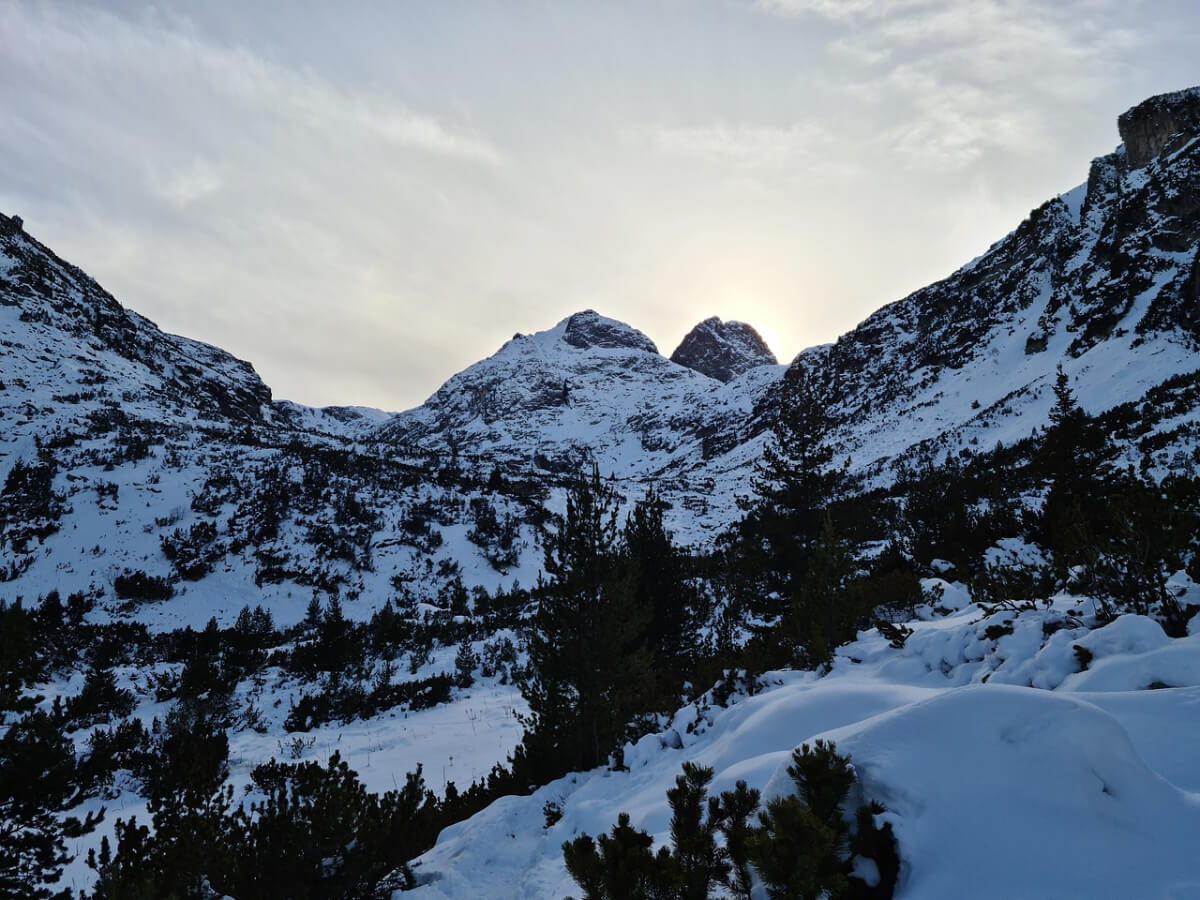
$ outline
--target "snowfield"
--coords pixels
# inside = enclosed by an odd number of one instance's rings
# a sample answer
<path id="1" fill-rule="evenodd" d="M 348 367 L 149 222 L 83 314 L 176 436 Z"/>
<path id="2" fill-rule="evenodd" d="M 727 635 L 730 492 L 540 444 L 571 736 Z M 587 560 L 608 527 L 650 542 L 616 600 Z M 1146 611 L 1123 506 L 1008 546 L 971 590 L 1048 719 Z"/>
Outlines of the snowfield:
<path id="1" fill-rule="evenodd" d="M 606 833 L 624 811 L 659 844 L 669 841 L 670 810 L 665 796 L 686 760 L 714 767 L 713 795 L 742 780 L 763 791 L 763 800 L 795 790 L 786 770 L 794 747 L 824 737 L 853 761 L 863 793 L 848 805 L 875 798 L 887 807 L 903 860 L 897 896 L 904 898 L 1200 898 L 1200 635 L 1170 640 L 1155 622 L 1132 614 L 1089 630 L 1090 600 L 1060 595 L 1047 608 L 989 615 L 967 600 L 963 586 L 943 584 L 942 614 L 923 606 L 899 649 L 873 629 L 839 650 L 830 673 L 783 671 L 765 674 L 755 694 L 736 693 L 725 708 L 710 706 L 711 694 L 680 710 L 662 731 L 625 746 L 626 772 L 603 769 L 569 775 L 526 797 L 504 797 L 473 818 L 445 830 L 434 848 L 417 861 L 418 898 L 557 898 L 580 893 L 563 866 L 560 845 L 581 833 Z M 560 803 L 563 819 L 545 829 L 544 804 Z M 1075 644 L 1094 654 L 1082 673 Z"/>

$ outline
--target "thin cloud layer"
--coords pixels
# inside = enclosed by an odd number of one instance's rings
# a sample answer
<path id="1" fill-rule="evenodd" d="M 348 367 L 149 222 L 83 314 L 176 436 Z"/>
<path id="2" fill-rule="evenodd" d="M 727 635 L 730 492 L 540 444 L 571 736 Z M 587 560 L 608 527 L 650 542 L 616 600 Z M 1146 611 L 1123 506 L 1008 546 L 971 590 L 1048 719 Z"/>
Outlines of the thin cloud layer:
<path id="1" fill-rule="evenodd" d="M 645 135 L 654 148 L 667 154 L 691 158 L 715 165 L 752 169 L 796 166 L 824 154 L 824 145 L 828 145 L 828 136 L 821 127 L 813 123 L 797 123 L 784 127 L 764 127 L 744 123 L 687 127 L 663 127 L 647 129 Z"/>
<path id="2" fill-rule="evenodd" d="M 1195 81 L 1187 40 L 1200 16 L 1188 3 L 1069 2 L 738 0 L 561 5 L 490 3 L 422 7 L 349 2 L 335 10 L 276 2 L 143 5 L 117 0 L 109 4 L 9 3 L 0 8 L 0 210 L 22 214 L 31 230 L 161 326 L 222 346 L 253 362 L 279 396 L 304 402 L 410 407 L 451 374 L 499 347 L 515 331 L 537 331 L 588 305 L 633 323 L 668 351 L 695 322 L 710 315 L 749 320 L 785 359 L 811 344 L 833 339 L 882 304 L 949 272 L 1017 224 L 1028 209 L 1086 177 L 1087 160 L 1116 144 L 1115 114 L 1145 96 Z"/>

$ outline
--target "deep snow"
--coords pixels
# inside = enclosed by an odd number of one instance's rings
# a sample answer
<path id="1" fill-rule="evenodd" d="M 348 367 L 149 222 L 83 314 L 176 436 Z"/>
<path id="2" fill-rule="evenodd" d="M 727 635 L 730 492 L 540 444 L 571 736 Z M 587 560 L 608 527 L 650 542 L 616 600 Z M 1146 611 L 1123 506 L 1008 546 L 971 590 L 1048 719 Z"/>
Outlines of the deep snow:
<path id="1" fill-rule="evenodd" d="M 759 693 L 735 695 L 727 708 L 708 707 L 702 700 L 679 711 L 666 729 L 625 748 L 626 773 L 604 769 L 570 775 L 526 797 L 503 798 L 477 816 L 444 831 L 435 847 L 418 861 L 419 899 L 553 897 L 579 893 L 563 866 L 560 845 L 580 833 L 605 833 L 624 811 L 659 844 L 668 840 L 670 813 L 665 794 L 688 759 L 715 768 L 712 794 L 731 788 L 739 778 L 764 791 L 764 799 L 794 790 L 786 771 L 792 748 L 824 736 L 850 755 L 866 797 L 884 802 L 904 859 L 897 896 L 904 898 L 1123 897 L 1200 898 L 1200 857 L 1194 852 L 1200 822 L 1200 635 L 1170 640 L 1152 620 L 1129 614 L 1093 631 L 1071 613 L 1089 603 L 1078 597 L 1058 597 L 1049 608 L 986 617 L 958 585 L 946 585 L 943 607 L 961 606 L 943 617 L 924 607 L 904 647 L 896 650 L 873 629 L 839 650 L 831 672 L 768 672 Z M 544 828 L 543 804 L 561 803 L 564 817 L 550 829 Z M 1085 645 L 1095 655 L 1088 671 L 1081 673 L 1072 645 Z M 1014 633 L 988 640 L 985 628 L 1011 620 Z M 1148 690 L 1154 681 L 1172 687 Z"/>

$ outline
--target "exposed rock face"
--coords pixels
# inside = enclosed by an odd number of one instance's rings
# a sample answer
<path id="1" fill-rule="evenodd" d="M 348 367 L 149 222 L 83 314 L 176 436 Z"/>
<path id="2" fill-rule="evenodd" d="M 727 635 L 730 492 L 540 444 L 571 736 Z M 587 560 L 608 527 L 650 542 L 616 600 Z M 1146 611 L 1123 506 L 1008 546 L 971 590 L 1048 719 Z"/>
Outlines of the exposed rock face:
<path id="1" fill-rule="evenodd" d="M 564 340 L 572 346 L 582 349 L 594 347 L 638 349 L 657 354 L 658 350 L 655 344 L 644 334 L 631 326 L 601 316 L 593 310 L 586 310 L 571 316 L 567 321 Z"/>
<path id="2" fill-rule="evenodd" d="M 1128 163 L 1133 168 L 1139 168 L 1147 164 L 1163 151 L 1172 137 L 1182 132 L 1194 134 L 1200 131 L 1200 86 L 1181 91 L 1151 97 L 1122 114 L 1118 121 L 1119 132 L 1125 145 Z"/>
<path id="3" fill-rule="evenodd" d="M 737 321 L 723 322 L 718 317 L 711 317 L 698 324 L 685 337 L 669 359 L 674 362 L 725 383 L 753 368 L 777 364 L 776 358 L 758 333 L 750 325 Z"/>

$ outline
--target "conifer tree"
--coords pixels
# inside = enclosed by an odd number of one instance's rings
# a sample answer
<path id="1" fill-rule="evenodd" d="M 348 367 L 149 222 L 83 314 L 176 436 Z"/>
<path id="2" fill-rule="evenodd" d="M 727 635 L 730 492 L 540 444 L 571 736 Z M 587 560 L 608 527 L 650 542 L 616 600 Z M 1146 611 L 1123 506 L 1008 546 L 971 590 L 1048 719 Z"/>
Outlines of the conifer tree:
<path id="1" fill-rule="evenodd" d="M 314 592 L 307 606 L 305 616 L 302 623 L 304 628 L 314 633 L 320 626 L 322 619 L 322 610 L 319 598 L 314 589 Z"/>
<path id="2" fill-rule="evenodd" d="M 837 834 L 818 818 L 811 809 L 794 796 L 771 799 L 765 811 L 760 814 L 760 827 L 751 834 L 750 844 L 753 866 L 761 878 L 770 900 L 819 900 L 824 896 L 837 896 L 847 888 L 847 882 L 838 858 Z"/>
<path id="3" fill-rule="evenodd" d="M 759 790 L 749 788 L 745 781 L 739 780 L 733 790 L 722 792 L 718 799 L 709 798 L 709 818 L 716 821 L 725 839 L 725 852 L 729 865 L 722 881 L 738 900 L 750 900 L 752 888 L 749 854 L 749 842 L 753 827 L 750 823 L 751 817 L 758 810 L 761 796 Z"/>
<path id="4" fill-rule="evenodd" d="M 27 684 L 43 676 L 45 666 L 40 654 L 37 623 L 34 615 L 26 609 L 20 599 L 10 605 L 4 598 L 0 598 L 0 710 L 24 710 L 34 705 L 23 701 L 20 695 L 22 688 Z"/>
<path id="5" fill-rule="evenodd" d="M 617 824 L 613 826 L 609 835 L 601 835 L 596 842 L 587 833 L 562 845 L 565 865 L 570 875 L 584 890 L 583 900 L 667 900 L 677 895 L 674 889 L 677 882 L 673 872 L 673 861 L 667 848 L 661 848 L 658 854 L 651 853 L 652 838 L 647 832 L 632 828 L 628 813 L 620 813 Z"/>
<path id="6" fill-rule="evenodd" d="M 798 361 L 789 368 L 783 378 L 777 414 L 772 427 L 772 440 L 767 444 L 754 481 L 764 541 L 786 570 L 802 562 L 809 544 L 819 530 L 822 514 L 836 488 L 836 475 L 829 470 L 833 452 L 822 442 L 828 423 L 823 403 L 820 379 L 806 371 L 805 363 Z"/>
<path id="7" fill-rule="evenodd" d="M 899 877 L 900 857 L 891 824 L 878 825 L 874 819 L 886 809 L 873 801 L 857 808 L 852 829 L 843 809 L 856 777 L 848 756 L 838 754 L 832 742 L 819 741 L 794 750 L 788 772 L 796 787 L 797 794 L 773 799 L 759 812 L 760 793 L 741 781 L 717 798 L 707 798 L 707 817 L 704 813 L 707 789 L 714 771 L 688 761 L 667 796 L 673 814 L 670 825 L 671 845 L 651 854 L 652 837 L 631 827 L 629 814 L 621 813 L 611 835 L 602 835 L 595 842 L 587 833 L 561 846 L 568 871 L 585 892 L 583 900 L 626 900 L 630 898 L 669 898 L 673 900 L 699 900 L 714 895 L 714 886 L 724 886 L 739 900 L 749 900 L 755 887 L 752 866 L 767 896 L 775 900 L 822 900 L 837 897 L 883 900 L 892 896 Z M 870 885 L 856 873 L 863 862 L 873 863 L 877 876 Z M 723 834 L 725 846 L 717 846 L 716 832 Z M 757 827 L 749 821 L 759 811 Z"/>
<path id="8" fill-rule="evenodd" d="M 873 886 L 861 878 L 855 877 L 850 880 L 850 896 L 859 900 L 885 900 L 892 897 L 899 878 L 900 860 L 897 843 L 891 823 L 884 823 L 881 828 L 875 821 L 875 817 L 887 811 L 884 806 L 876 802 L 860 805 L 855 815 L 856 829 L 849 842 L 851 855 L 874 861 L 878 879 Z"/>
<path id="9" fill-rule="evenodd" d="M 335 592 L 329 598 L 318 628 L 317 650 L 320 669 L 339 675 L 342 669 L 356 661 L 358 656 L 355 631 L 352 623 L 345 618 L 339 597 Z"/>
<path id="10" fill-rule="evenodd" d="M 793 752 L 793 761 L 787 770 L 797 788 L 797 795 L 772 799 L 760 816 L 760 827 L 750 836 L 750 856 L 771 900 L 817 900 L 825 896 L 837 897 L 850 887 L 844 855 L 848 844 L 849 830 L 842 816 L 842 808 L 855 776 L 848 757 L 837 754 L 833 744 L 818 740 L 812 748 L 806 744 Z"/>
<path id="11" fill-rule="evenodd" d="M 71 858 L 66 849 L 66 840 L 90 831 L 104 814 L 89 814 L 84 821 L 74 818 L 61 819 L 61 814 L 77 805 L 84 797 L 77 775 L 73 742 L 60 733 L 59 723 L 39 709 L 14 721 L 0 737 L 0 896 L 34 898 L 69 896 L 70 890 L 57 891 L 51 887 L 61 878 L 63 867 Z"/>
<path id="12" fill-rule="evenodd" d="M 135 817 L 115 822 L 115 847 L 105 837 L 98 854 L 89 851 L 88 863 L 98 874 L 94 900 L 118 900 L 160 897 L 205 897 L 208 884 L 228 886 L 237 865 L 239 835 L 232 829 L 232 787 L 221 787 L 228 775 L 228 740 L 224 731 L 196 703 L 180 701 L 168 714 L 165 728 L 153 751 L 154 763 L 146 774 L 145 787 L 153 828 L 139 825 Z"/>
<path id="13" fill-rule="evenodd" d="M 858 598 L 850 583 L 853 572 L 853 559 L 848 549 L 836 533 L 830 515 L 825 513 L 820 534 L 810 551 L 805 575 L 793 586 L 791 630 L 799 648 L 803 650 L 806 664 L 813 666 L 828 662 L 835 647 L 854 636 L 854 625 L 859 612 Z"/>
<path id="14" fill-rule="evenodd" d="M 682 775 L 677 776 L 675 787 L 667 791 L 667 798 L 673 813 L 670 825 L 671 838 L 674 848 L 677 888 L 674 894 L 680 900 L 707 900 L 712 883 L 724 883 L 731 869 L 725 855 L 717 846 L 715 838 L 720 820 L 714 813 L 715 805 L 709 804 L 709 815 L 705 819 L 705 798 L 714 773 L 712 768 L 685 761 Z"/>
<path id="15" fill-rule="evenodd" d="M 832 452 L 823 441 L 828 422 L 823 403 L 824 388 L 821 377 L 808 371 L 803 361 L 796 362 L 785 372 L 772 432 L 753 482 L 755 496 L 747 505 L 746 514 L 738 526 L 733 565 L 735 578 L 739 569 L 746 574 L 742 590 L 748 592 L 747 603 L 769 615 L 786 614 L 794 588 L 804 577 L 811 549 L 820 531 L 824 513 L 837 488 L 838 474 L 831 471 Z"/>
<path id="16" fill-rule="evenodd" d="M 577 479 L 568 491 L 565 515 L 545 546 L 545 576 L 539 581 L 537 607 L 527 632 L 530 671 L 521 688 L 531 708 L 526 736 L 515 760 L 517 769 L 533 780 L 544 781 L 566 771 L 599 766 L 618 743 L 648 671 L 649 657 L 643 643 L 647 618 L 636 604 L 627 566 L 621 564 L 616 525 L 616 498 L 594 467 L 590 477 Z"/>
<path id="17" fill-rule="evenodd" d="M 1041 467 L 1050 485 L 1042 511 L 1041 538 L 1053 553 L 1059 581 L 1065 583 L 1070 567 L 1083 563 L 1091 569 L 1104 553 L 1106 523 L 1111 521 L 1108 498 L 1113 492 L 1111 482 L 1124 480 L 1121 473 L 1111 471 L 1107 465 L 1112 449 L 1107 437 L 1078 405 L 1067 376 L 1060 365 L 1057 370 L 1054 388 L 1055 401 L 1049 415 L 1049 423 L 1040 454 Z"/>
<path id="18" fill-rule="evenodd" d="M 1095 468 L 1103 462 L 1105 440 L 1090 417 L 1081 409 L 1070 386 L 1070 381 L 1060 364 L 1057 368 L 1053 390 L 1055 401 L 1049 413 L 1049 421 L 1041 455 L 1042 466 L 1054 486 L 1068 495 L 1076 495 L 1085 491 L 1096 474 Z"/>
<path id="19" fill-rule="evenodd" d="M 930 561 L 937 557 L 962 565 L 970 556 L 967 544 L 973 529 L 971 510 L 972 500 L 961 464 L 955 456 L 942 457 L 931 448 L 925 447 L 919 452 L 913 464 L 902 468 L 900 475 L 903 493 L 903 531 L 908 549 L 914 559 Z"/>
<path id="20" fill-rule="evenodd" d="M 313 762 L 287 765 L 272 761 L 257 768 L 252 775 L 256 785 L 266 796 L 262 802 L 238 809 L 234 816 L 242 842 L 235 896 L 242 900 L 286 896 L 291 898 L 362 897 L 390 896 L 388 873 L 398 870 L 398 883 L 390 884 L 391 889 L 414 886 L 405 863 L 431 844 L 436 833 L 436 803 L 426 789 L 420 770 L 408 774 L 403 786 L 379 796 L 368 793 L 355 773 L 335 750 L 326 767 Z"/>
<path id="21" fill-rule="evenodd" d="M 636 503 L 626 521 L 623 536 L 627 555 L 635 577 L 635 604 L 650 613 L 646 641 L 653 656 L 653 664 L 660 681 L 670 681 L 683 647 L 683 639 L 688 611 L 688 594 L 682 558 L 665 526 L 663 516 L 666 504 L 652 486 L 644 499 Z"/>
<path id="22" fill-rule="evenodd" d="M 1076 561 L 1083 563 L 1082 582 L 1077 585 L 1098 600 L 1100 618 L 1111 618 L 1123 610 L 1142 615 L 1157 615 L 1166 621 L 1178 617 L 1178 605 L 1165 587 L 1170 551 L 1169 522 L 1174 512 L 1164 501 L 1158 486 L 1142 482 L 1136 475 L 1112 473 L 1094 504 L 1094 521 L 1085 533 L 1091 542 L 1079 550 Z"/>
<path id="23" fill-rule="evenodd" d="M 180 677 L 179 698 L 186 702 L 201 702 L 205 708 L 221 717 L 228 711 L 229 698 L 235 686 L 235 676 L 226 669 L 221 632 L 214 616 L 209 621 L 204 630 L 196 635 Z"/>

